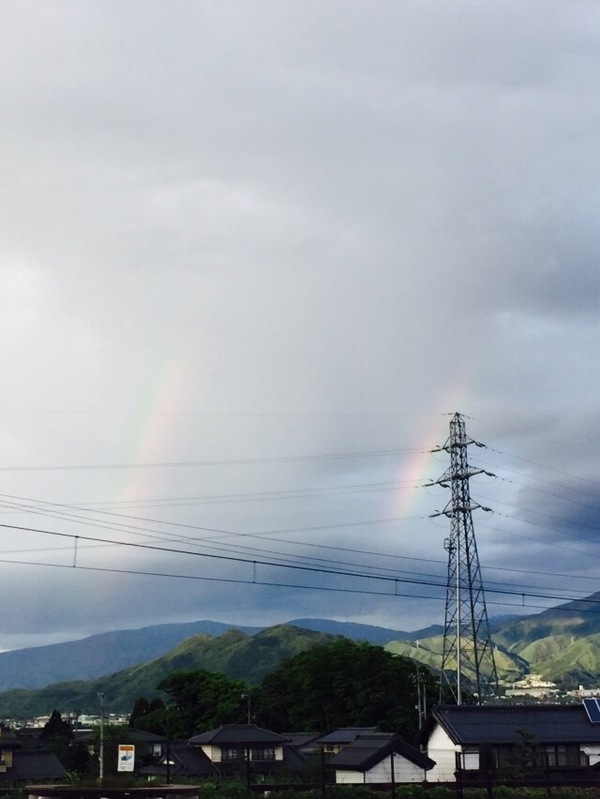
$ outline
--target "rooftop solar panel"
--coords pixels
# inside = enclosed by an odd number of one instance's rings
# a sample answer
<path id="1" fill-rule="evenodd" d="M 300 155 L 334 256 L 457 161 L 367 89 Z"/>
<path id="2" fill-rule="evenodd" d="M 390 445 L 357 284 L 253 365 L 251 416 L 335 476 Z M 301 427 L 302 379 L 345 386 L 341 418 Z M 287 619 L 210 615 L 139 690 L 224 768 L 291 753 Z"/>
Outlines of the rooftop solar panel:
<path id="1" fill-rule="evenodd" d="M 588 717 L 589 721 L 594 724 L 600 724 L 600 701 L 596 698 L 584 698 L 582 701 Z"/>

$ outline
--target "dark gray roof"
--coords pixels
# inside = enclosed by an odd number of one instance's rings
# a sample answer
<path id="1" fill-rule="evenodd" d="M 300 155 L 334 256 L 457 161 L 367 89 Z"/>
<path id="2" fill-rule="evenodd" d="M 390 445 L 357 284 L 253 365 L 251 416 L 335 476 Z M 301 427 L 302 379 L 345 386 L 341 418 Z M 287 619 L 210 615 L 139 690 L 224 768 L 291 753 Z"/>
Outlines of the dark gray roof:
<path id="1" fill-rule="evenodd" d="M 255 725 L 240 725 L 232 724 L 230 725 L 224 725 L 195 736 L 189 739 L 189 743 L 194 745 L 203 744 L 229 745 L 282 744 L 289 740 L 284 736 L 279 734 L 259 727 Z"/>
<path id="2" fill-rule="evenodd" d="M 123 743 L 139 743 L 143 742 L 148 743 L 154 743 L 165 742 L 165 736 L 160 735 L 135 728 L 127 728 L 123 733 Z"/>
<path id="3" fill-rule="evenodd" d="M 317 739 L 318 744 L 347 744 L 356 739 L 357 735 L 362 735 L 373 734 L 377 732 L 377 727 L 345 727 L 333 731 Z"/>
<path id="4" fill-rule="evenodd" d="M 22 744 L 14 731 L 0 724 L 0 749 L 18 749 L 22 747 Z"/>
<path id="5" fill-rule="evenodd" d="M 292 744 L 283 744 L 283 768 L 287 770 L 299 771 L 303 769 L 306 764 L 306 761 L 304 757 L 297 747 Z"/>
<path id="6" fill-rule="evenodd" d="M 290 745 L 303 755 L 311 754 L 315 754 L 321 751 L 321 745 L 319 742 L 319 734 L 315 732 L 309 733 L 295 733 L 286 733 Z"/>
<path id="7" fill-rule="evenodd" d="M 455 744 L 476 745 L 484 741 L 494 744 L 508 744 L 518 742 L 521 732 L 526 732 L 535 742 L 553 744 L 584 743 L 600 743 L 600 724 L 591 724 L 582 705 L 544 705 L 462 706 L 440 705 L 434 707 L 416 741 L 426 742 L 436 723 L 440 724 Z"/>
<path id="8" fill-rule="evenodd" d="M 288 741 L 294 746 L 300 748 L 319 740 L 319 733 L 315 732 L 291 732 L 286 734 Z"/>
<path id="9" fill-rule="evenodd" d="M 179 744 L 175 745 L 171 745 L 170 750 L 171 759 L 178 768 L 178 773 L 201 774 L 209 774 L 215 772 L 214 766 L 206 754 L 198 747 L 189 746 L 188 744 Z"/>
<path id="10" fill-rule="evenodd" d="M 171 777 L 180 778 L 185 777 L 208 776 L 219 774 L 217 770 L 205 753 L 198 747 L 191 746 L 186 743 L 176 742 L 171 742 L 169 751 L 171 764 L 170 771 Z M 146 767 L 139 770 L 141 774 L 166 776 L 167 771 L 165 755 L 158 764 Z"/>
<path id="11" fill-rule="evenodd" d="M 8 769 L 4 774 L 0 775 L 4 780 L 12 782 L 51 781 L 59 781 L 68 779 L 67 772 L 54 754 L 46 750 L 18 750 L 14 752 L 12 768 Z"/>
<path id="12" fill-rule="evenodd" d="M 123 728 L 119 734 L 120 738 L 119 742 L 125 744 L 141 744 L 146 743 L 151 745 L 161 743 L 165 743 L 166 737 L 160 735 L 135 728 Z M 91 743 L 97 740 L 97 732 L 87 731 L 80 732 L 76 731 L 74 736 L 75 740 L 85 743 L 89 742 Z"/>
<path id="13" fill-rule="evenodd" d="M 339 770 L 351 770 L 366 771 L 372 768 L 393 752 L 399 755 L 423 769 L 429 769 L 436 765 L 433 761 L 414 747 L 407 743 L 397 736 L 392 734 L 378 734 L 376 735 L 363 735 L 359 736 L 345 747 L 342 751 L 328 759 L 327 764 Z"/>

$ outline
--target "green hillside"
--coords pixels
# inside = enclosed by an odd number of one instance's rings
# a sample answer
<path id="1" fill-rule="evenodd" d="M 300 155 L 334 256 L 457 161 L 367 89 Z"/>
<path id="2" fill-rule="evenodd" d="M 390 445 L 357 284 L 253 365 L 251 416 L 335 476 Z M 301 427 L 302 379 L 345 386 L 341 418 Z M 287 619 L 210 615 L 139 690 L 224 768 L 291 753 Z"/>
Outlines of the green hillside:
<path id="1" fill-rule="evenodd" d="M 0 717 L 24 717 L 48 714 L 55 708 L 67 711 L 77 709 L 84 713 L 98 713 L 98 693 L 104 693 L 106 709 L 110 711 L 129 712 L 137 698 L 143 695 L 149 698 L 158 694 L 156 687 L 165 676 L 176 671 L 204 669 L 256 685 L 283 660 L 318 644 L 334 640 L 338 636 L 288 625 L 280 625 L 252 634 L 232 629 L 220 635 L 201 633 L 185 640 L 161 656 L 92 680 L 54 683 L 42 689 L 32 690 L 19 689 L 0 693 Z M 600 673 L 600 611 L 600 593 L 583 600 L 569 603 L 531 616 L 504 620 L 496 625 L 493 632 L 497 670 L 501 682 L 511 681 L 527 673 L 536 673 L 569 689 L 582 683 L 585 687 L 595 687 Z M 428 630 L 418 633 L 418 640 L 397 640 L 387 643 L 385 647 L 389 652 L 406 656 L 427 666 L 435 673 L 441 668 L 442 638 L 438 633 L 426 638 Z"/>
<path id="2" fill-rule="evenodd" d="M 492 636 L 495 647 L 495 660 L 500 682 L 510 682 L 527 673 L 538 674 L 564 688 L 574 688 L 581 684 L 587 687 L 596 687 L 600 671 L 600 594 L 594 594 L 586 599 L 570 602 L 534 615 L 506 620 L 494 627 Z M 423 663 L 436 672 L 441 668 L 442 652 L 442 636 L 435 636 L 430 638 L 421 638 L 417 641 L 394 641 L 387 644 L 385 648 L 392 653 L 405 655 Z"/>
<path id="3" fill-rule="evenodd" d="M 137 698 L 143 695 L 148 698 L 159 695 L 156 685 L 170 673 L 183 670 L 202 669 L 221 673 L 230 678 L 242 679 L 250 684 L 256 684 L 268 673 L 274 670 L 282 660 L 319 644 L 334 640 L 338 637 L 284 625 L 267 629 L 255 635 L 247 635 L 234 629 L 220 636 L 201 634 L 188 639 L 164 655 L 148 662 L 119 671 L 111 675 L 88 681 L 61 682 L 36 691 L 21 689 L 0 693 L 0 717 L 29 717 L 51 713 L 54 708 L 65 710 L 77 709 L 83 713 L 98 713 L 98 694 L 103 692 L 106 711 L 129 712 Z"/>
<path id="4" fill-rule="evenodd" d="M 600 671 L 600 594 L 595 594 L 585 599 L 566 603 L 537 614 L 510 621 L 497 627 L 493 634 L 494 641 L 525 661 L 530 673 L 540 674 L 544 678 L 552 681 L 565 688 L 573 688 L 581 684 L 587 687 L 595 687 Z"/>
<path id="5" fill-rule="evenodd" d="M 520 655 L 531 664 L 531 671 L 539 674 L 568 688 L 574 688 L 581 684 L 587 686 L 596 686 L 600 669 L 600 634 L 589 635 L 578 638 L 571 634 L 542 638 L 527 645 L 520 651 Z"/>
<path id="6" fill-rule="evenodd" d="M 422 663 L 427 666 L 435 673 L 441 670 L 443 646 L 443 640 L 442 635 L 427 639 L 421 639 L 417 642 L 394 641 L 387 644 L 384 648 L 392 653 L 405 656 Z M 494 653 L 497 672 L 500 680 L 515 680 L 527 671 L 527 664 L 519 657 L 502 649 L 497 647 Z M 467 670 L 466 674 L 467 678 L 474 678 L 474 674 L 469 674 Z"/>
<path id="7" fill-rule="evenodd" d="M 584 599 L 563 604 L 549 609 L 541 613 L 512 620 L 498 626 L 493 632 L 494 640 L 512 649 L 518 650 L 523 649 L 526 644 L 545 638 L 561 635 L 573 635 L 580 638 L 600 633 L 600 592 Z"/>

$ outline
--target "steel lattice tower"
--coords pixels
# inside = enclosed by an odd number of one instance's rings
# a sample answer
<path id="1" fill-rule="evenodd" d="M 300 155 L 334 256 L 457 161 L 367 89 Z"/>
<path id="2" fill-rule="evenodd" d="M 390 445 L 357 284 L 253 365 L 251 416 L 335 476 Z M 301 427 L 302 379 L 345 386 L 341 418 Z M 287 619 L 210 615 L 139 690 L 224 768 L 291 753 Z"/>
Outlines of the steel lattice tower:
<path id="1" fill-rule="evenodd" d="M 463 417 L 455 412 L 450 422 L 450 434 L 445 444 L 433 452 L 447 451 L 450 456 L 450 467 L 435 483 L 451 489 L 451 499 L 443 510 L 432 515 L 446 515 L 451 521 L 450 537 L 443 542 L 448 554 L 448 568 L 442 662 L 441 689 L 446 688 L 458 705 L 462 703 L 464 686 L 475 694 L 480 704 L 484 698 L 495 694 L 497 689 L 497 676 L 473 523 L 472 512 L 477 509 L 491 510 L 471 501 L 469 481 L 472 476 L 483 473 L 492 476 L 489 472 L 469 467 L 467 451 L 469 445 L 485 446 L 467 437 Z"/>

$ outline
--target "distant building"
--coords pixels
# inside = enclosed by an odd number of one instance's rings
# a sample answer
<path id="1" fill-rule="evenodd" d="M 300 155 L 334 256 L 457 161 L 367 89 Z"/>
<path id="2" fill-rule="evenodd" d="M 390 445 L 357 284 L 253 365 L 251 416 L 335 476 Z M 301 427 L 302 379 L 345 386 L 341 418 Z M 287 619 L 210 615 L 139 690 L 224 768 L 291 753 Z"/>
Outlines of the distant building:
<path id="1" fill-rule="evenodd" d="M 530 696 L 531 697 L 541 699 L 558 695 L 560 692 L 556 684 L 550 681 L 544 680 L 541 675 L 533 674 L 525 676 L 520 680 L 513 683 L 506 689 L 505 694 L 508 697 Z"/>

